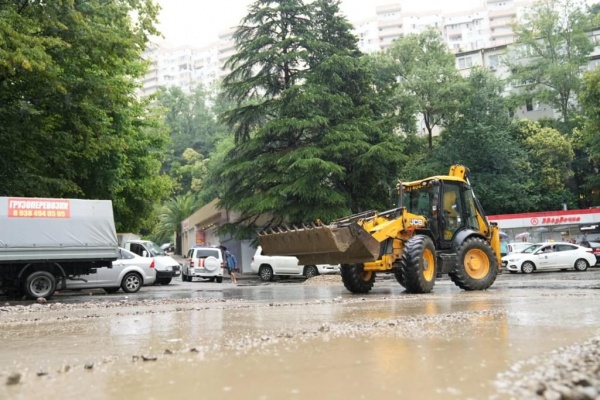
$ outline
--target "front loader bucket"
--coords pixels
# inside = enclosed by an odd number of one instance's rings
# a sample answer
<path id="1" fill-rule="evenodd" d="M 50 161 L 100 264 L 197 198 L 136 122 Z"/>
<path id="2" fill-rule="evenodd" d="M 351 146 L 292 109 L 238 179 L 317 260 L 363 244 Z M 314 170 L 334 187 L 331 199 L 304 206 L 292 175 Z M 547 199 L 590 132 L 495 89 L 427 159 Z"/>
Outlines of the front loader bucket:
<path id="1" fill-rule="evenodd" d="M 260 234 L 258 239 L 264 253 L 268 255 L 297 256 L 301 265 L 328 264 L 348 264 L 370 262 L 378 258 L 380 250 L 380 244 L 370 234 L 357 224 L 355 223 L 345 226 L 320 226 L 309 228 L 292 229 L 278 232 Z"/>

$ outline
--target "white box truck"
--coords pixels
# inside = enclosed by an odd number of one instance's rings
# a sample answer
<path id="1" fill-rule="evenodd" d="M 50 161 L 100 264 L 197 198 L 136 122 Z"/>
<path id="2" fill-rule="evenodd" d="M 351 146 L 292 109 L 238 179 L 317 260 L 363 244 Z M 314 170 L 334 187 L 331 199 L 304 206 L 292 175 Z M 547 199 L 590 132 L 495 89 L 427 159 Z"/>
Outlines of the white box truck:
<path id="1" fill-rule="evenodd" d="M 113 214 L 112 202 L 107 200 L 60 199 L 43 198 L 0 197 L 0 289 L 24 294 L 31 299 L 42 297 L 48 299 L 54 294 L 55 290 L 66 288 L 66 277 L 94 273 L 97 268 L 112 267 L 112 262 L 118 258 L 118 245 Z"/>

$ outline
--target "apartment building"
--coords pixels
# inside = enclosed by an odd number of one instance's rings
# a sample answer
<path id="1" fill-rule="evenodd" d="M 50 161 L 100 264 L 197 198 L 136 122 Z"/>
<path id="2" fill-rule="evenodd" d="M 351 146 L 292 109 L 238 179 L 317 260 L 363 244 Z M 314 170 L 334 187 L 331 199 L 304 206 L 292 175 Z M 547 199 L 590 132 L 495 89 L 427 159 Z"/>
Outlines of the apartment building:
<path id="1" fill-rule="evenodd" d="M 470 9 L 447 11 L 436 10 L 421 12 L 405 11 L 401 2 L 375 7 L 375 17 L 355 22 L 354 25 L 359 47 L 364 53 L 373 53 L 387 49 L 394 40 L 410 34 L 423 32 L 427 27 L 437 28 L 448 45 L 449 49 L 457 55 L 457 67 L 470 68 L 469 53 L 482 49 L 499 48 L 513 42 L 515 36 L 510 26 L 514 18 L 521 18 L 527 8 L 535 0 L 481 0 L 480 5 Z M 225 62 L 236 52 L 233 37 L 236 28 L 232 28 L 218 34 L 218 42 L 204 48 L 175 48 L 153 46 L 145 55 L 151 62 L 151 68 L 143 84 L 142 96 L 154 93 L 159 86 L 168 86 L 177 85 L 187 90 L 196 84 L 202 84 L 206 87 L 212 87 L 229 72 L 224 68 Z M 496 63 L 493 58 L 490 63 Z"/>

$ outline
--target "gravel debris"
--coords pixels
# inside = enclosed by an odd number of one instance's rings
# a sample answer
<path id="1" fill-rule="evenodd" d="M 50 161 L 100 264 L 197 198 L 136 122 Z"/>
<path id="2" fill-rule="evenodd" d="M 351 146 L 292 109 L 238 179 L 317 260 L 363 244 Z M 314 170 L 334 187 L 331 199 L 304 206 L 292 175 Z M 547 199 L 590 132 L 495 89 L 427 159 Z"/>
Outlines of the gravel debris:
<path id="1" fill-rule="evenodd" d="M 318 275 L 308 279 L 301 284 L 311 286 L 324 286 L 343 285 L 342 280 L 340 275 L 336 274 L 332 274 L 330 275 Z"/>
<path id="2" fill-rule="evenodd" d="M 600 399 L 600 335 L 587 341 L 558 349 L 546 355 L 536 357 L 517 363 L 506 372 L 499 374 L 495 383 L 499 392 L 520 399 L 595 400 Z"/>

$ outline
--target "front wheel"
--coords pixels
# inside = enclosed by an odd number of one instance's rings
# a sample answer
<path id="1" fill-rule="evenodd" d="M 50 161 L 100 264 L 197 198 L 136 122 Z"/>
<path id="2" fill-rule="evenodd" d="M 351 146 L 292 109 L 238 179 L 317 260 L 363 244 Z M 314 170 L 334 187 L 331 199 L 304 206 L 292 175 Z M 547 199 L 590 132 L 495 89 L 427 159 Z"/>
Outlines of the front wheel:
<path id="1" fill-rule="evenodd" d="M 142 278 L 136 273 L 131 272 L 125 275 L 122 282 L 121 286 L 122 290 L 126 293 L 135 293 L 140 290 L 141 286 L 143 285 Z"/>
<path id="2" fill-rule="evenodd" d="M 531 262 L 527 261 L 529 262 L 524 262 L 521 267 L 521 271 L 526 274 L 528 274 L 532 273 L 535 269 L 535 265 Z"/>
<path id="3" fill-rule="evenodd" d="M 346 264 L 341 266 L 341 274 L 342 280 L 346 289 L 355 294 L 364 294 L 369 292 L 373 287 L 375 279 L 375 272 L 371 271 L 364 271 L 364 264 Z"/>
<path id="4" fill-rule="evenodd" d="M 498 273 L 498 261 L 493 250 L 488 242 L 478 237 L 472 237 L 465 240 L 459 248 L 457 253 L 458 263 L 454 272 L 449 274 L 452 281 L 459 287 L 464 290 L 484 290 L 490 287 L 494 282 Z"/>
<path id="5" fill-rule="evenodd" d="M 314 266 L 306 266 L 304 270 L 304 276 L 308 279 L 309 279 L 318 275 L 318 271 L 316 267 Z"/>
<path id="6" fill-rule="evenodd" d="M 221 283 L 223 282 L 223 278 L 222 276 L 218 276 L 217 278 L 216 276 L 216 281 L 217 283 Z"/>
<path id="7" fill-rule="evenodd" d="M 273 271 L 271 267 L 267 265 L 264 265 L 260 267 L 259 272 L 260 279 L 265 282 L 267 282 L 272 281 L 274 276 Z"/>
<path id="8" fill-rule="evenodd" d="M 576 271 L 580 271 L 581 272 L 586 271 L 589 266 L 588 262 L 586 260 L 582 259 L 578 259 L 575 263 L 574 267 Z"/>
<path id="9" fill-rule="evenodd" d="M 54 277 L 51 273 L 44 271 L 36 271 L 29 275 L 26 279 L 24 285 L 24 290 L 26 295 L 30 298 L 34 300 L 41 297 L 48 299 L 54 294 L 56 287 L 56 281 Z"/>
<path id="10" fill-rule="evenodd" d="M 428 293 L 432 291 L 435 283 L 437 265 L 436 260 L 435 247 L 432 240 L 428 236 L 420 235 L 416 235 L 406 242 L 401 262 L 402 268 L 402 275 L 406 290 L 410 293 Z"/>

